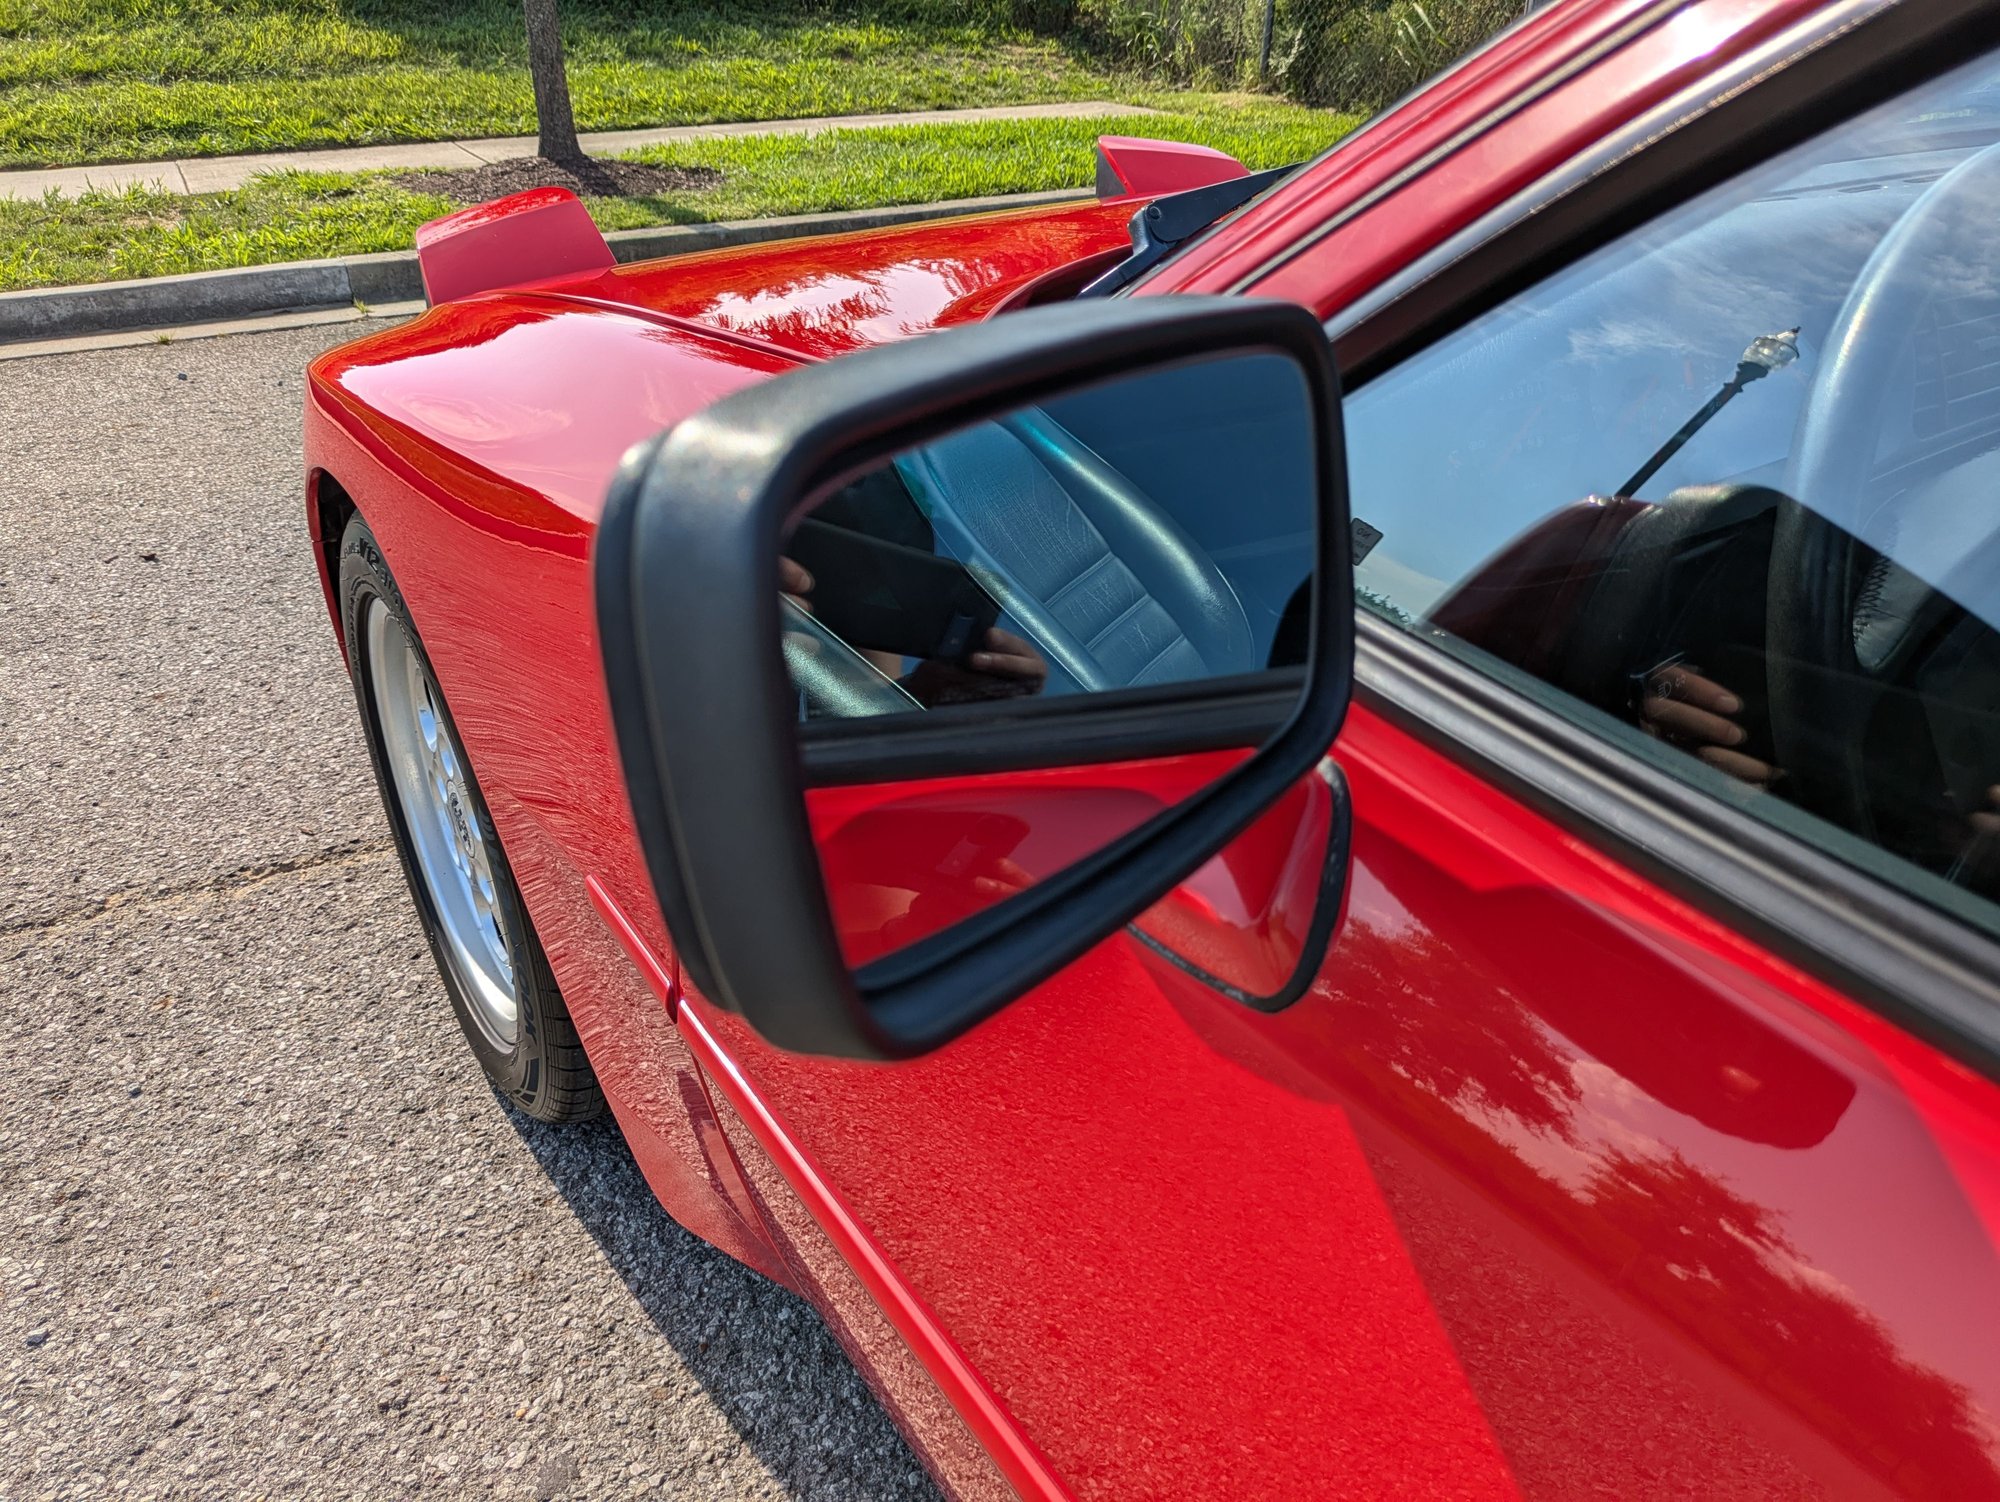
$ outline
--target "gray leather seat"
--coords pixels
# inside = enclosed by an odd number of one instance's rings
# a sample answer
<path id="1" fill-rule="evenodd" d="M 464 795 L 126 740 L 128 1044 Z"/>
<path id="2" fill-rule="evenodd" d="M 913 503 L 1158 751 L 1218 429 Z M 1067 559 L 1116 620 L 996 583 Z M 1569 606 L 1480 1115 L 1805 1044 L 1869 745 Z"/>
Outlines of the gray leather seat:
<path id="1" fill-rule="evenodd" d="M 1204 552 L 1146 496 L 1046 414 L 1033 412 L 968 430 L 896 460 L 899 472 L 944 545 L 962 562 L 1044 652 L 1055 670 L 1083 689 L 1102 690 L 1254 671 L 1253 640 L 1246 613 L 1228 582 Z"/>

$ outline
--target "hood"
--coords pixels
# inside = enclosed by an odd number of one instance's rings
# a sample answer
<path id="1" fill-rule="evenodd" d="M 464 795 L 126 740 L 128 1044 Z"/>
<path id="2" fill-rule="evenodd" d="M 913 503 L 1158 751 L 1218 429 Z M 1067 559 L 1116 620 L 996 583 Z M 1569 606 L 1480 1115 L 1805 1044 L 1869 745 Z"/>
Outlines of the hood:
<path id="1" fill-rule="evenodd" d="M 758 341 L 807 358 L 825 358 L 955 323 L 979 320 L 1019 300 L 1040 278 L 1080 262 L 1112 259 L 1130 250 L 1126 225 L 1134 205 L 1087 200 L 824 237 L 787 240 L 620 266 L 550 285 L 548 291 L 628 306 Z"/>
<path id="2" fill-rule="evenodd" d="M 1131 206 L 1085 202 L 807 240 L 793 240 L 594 271 L 443 303 L 408 324 L 375 333 L 323 355 L 310 368 L 309 462 L 336 468 L 314 425 L 322 417 L 406 475 L 534 530 L 589 531 L 620 456 L 631 446 L 740 387 L 795 365 L 989 315 L 1059 281 L 1037 279 L 1095 274 L 1092 261 L 1123 254 Z"/>

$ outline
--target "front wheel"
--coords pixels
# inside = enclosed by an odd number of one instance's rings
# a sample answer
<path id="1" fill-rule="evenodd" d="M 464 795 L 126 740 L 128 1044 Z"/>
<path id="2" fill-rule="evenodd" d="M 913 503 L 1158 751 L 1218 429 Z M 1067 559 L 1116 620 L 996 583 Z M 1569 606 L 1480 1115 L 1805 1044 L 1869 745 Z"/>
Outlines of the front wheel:
<path id="1" fill-rule="evenodd" d="M 550 1123 L 596 1115 L 603 1109 L 602 1095 L 530 922 L 457 731 L 396 583 L 366 525 L 356 515 L 344 529 L 339 564 L 339 592 L 348 658 L 366 738 L 398 853 L 439 971 L 469 1045 L 495 1087 L 529 1115 Z"/>

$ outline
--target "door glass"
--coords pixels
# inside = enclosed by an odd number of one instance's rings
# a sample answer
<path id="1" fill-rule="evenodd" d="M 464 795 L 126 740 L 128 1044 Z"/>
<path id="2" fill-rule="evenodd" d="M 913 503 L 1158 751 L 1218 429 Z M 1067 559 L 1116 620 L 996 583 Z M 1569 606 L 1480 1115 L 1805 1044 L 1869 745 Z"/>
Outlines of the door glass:
<path id="1" fill-rule="evenodd" d="M 1354 394 L 1346 411 L 1363 606 L 1535 689 L 1678 772 L 1965 916 L 2000 928 L 2000 452 L 2000 65 L 1985 58 L 1692 201 L 1469 324 Z"/>

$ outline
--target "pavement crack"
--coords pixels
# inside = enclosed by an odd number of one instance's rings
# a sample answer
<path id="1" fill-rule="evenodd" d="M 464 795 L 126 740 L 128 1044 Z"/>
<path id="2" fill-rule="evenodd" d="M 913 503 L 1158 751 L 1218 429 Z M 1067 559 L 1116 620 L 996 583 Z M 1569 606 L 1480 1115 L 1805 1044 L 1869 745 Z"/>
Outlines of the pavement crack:
<path id="1" fill-rule="evenodd" d="M 91 921 L 124 908 L 193 897 L 232 893 L 273 880 L 385 854 L 394 849 L 389 838 L 356 838 L 306 855 L 247 864 L 212 876 L 186 882 L 128 886 L 56 912 L 0 921 L 0 937 L 45 932 Z"/>

